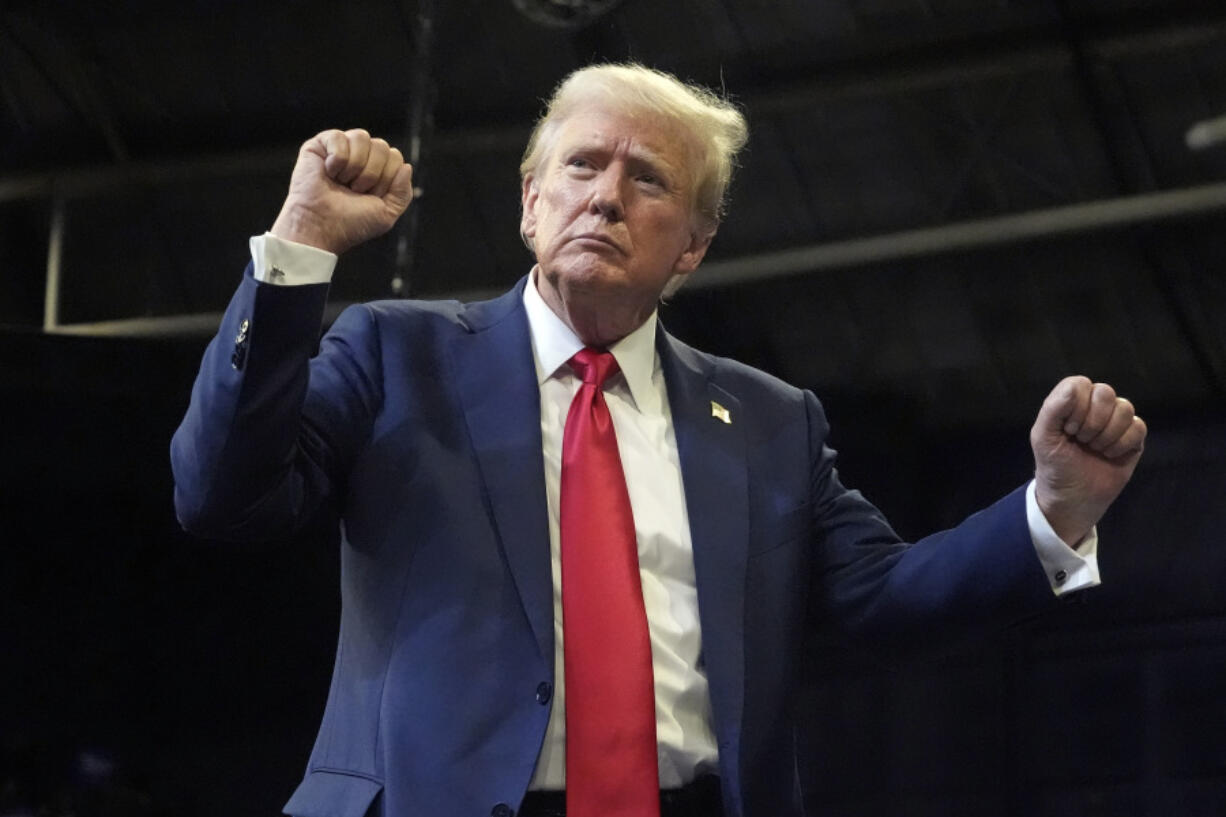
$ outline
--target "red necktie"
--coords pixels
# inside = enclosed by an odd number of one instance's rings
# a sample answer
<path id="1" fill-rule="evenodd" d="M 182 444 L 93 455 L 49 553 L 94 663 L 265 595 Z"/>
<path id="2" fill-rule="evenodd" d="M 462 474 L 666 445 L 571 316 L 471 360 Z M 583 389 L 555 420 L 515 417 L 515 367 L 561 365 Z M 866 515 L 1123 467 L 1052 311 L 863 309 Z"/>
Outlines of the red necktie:
<path id="1" fill-rule="evenodd" d="M 585 347 L 568 362 L 583 382 L 570 407 L 564 431 L 560 494 L 560 525 L 566 702 L 566 796 L 568 817 L 659 817 L 659 799 L 654 688 L 649 637 L 639 573 L 634 522 L 612 421 L 602 390 L 605 379 L 619 370 L 612 354 Z"/>

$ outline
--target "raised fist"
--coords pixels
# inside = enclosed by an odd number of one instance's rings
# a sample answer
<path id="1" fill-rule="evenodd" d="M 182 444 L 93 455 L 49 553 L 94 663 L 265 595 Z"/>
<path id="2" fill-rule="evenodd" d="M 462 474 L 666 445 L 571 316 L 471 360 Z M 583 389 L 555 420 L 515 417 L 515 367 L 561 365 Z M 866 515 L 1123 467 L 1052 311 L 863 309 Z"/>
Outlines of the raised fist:
<path id="1" fill-rule="evenodd" d="M 292 175 L 288 194 L 280 213 L 270 232 L 275 236 L 339 254 L 357 245 L 387 232 L 408 207 L 413 195 L 411 166 L 406 164 L 400 151 L 361 128 L 347 131 L 330 130 L 319 133 L 302 145 Z"/>
<path id="2" fill-rule="evenodd" d="M 1128 400 L 1117 396 L 1111 386 L 1080 376 L 1064 378 L 1046 398 L 1031 431 L 1031 442 L 1036 464 L 1036 500 L 1056 533 L 1067 543 L 1073 545 L 1089 532 L 1131 478 L 1143 451 L 1147 428 Z"/>

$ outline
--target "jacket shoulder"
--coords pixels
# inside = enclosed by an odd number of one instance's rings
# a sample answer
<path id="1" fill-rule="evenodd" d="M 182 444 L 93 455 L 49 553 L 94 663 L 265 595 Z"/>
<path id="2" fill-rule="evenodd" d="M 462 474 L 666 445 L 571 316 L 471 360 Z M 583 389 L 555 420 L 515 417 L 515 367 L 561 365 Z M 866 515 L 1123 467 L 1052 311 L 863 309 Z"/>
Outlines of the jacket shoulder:
<path id="1" fill-rule="evenodd" d="M 734 359 L 713 354 L 699 350 L 667 334 L 667 339 L 672 351 L 682 365 L 704 374 L 710 382 L 742 399 L 764 398 L 793 402 L 803 401 L 806 392 L 774 375 Z"/>
<path id="2" fill-rule="evenodd" d="M 506 318 L 522 307 L 522 282 L 501 296 L 488 300 L 466 302 L 452 299 L 444 300 L 376 300 L 348 308 L 365 310 L 380 330 L 437 331 L 457 330 L 463 332 L 479 331 Z"/>

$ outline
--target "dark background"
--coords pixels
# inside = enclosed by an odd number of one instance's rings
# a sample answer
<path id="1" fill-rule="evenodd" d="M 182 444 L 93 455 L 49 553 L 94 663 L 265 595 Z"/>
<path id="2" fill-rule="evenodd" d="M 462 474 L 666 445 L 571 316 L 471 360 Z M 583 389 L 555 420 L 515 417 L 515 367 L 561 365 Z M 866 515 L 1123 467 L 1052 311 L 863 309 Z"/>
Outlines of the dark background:
<path id="1" fill-rule="evenodd" d="M 429 100 L 411 292 L 429 297 L 504 289 L 528 268 L 517 234 L 517 158 L 540 100 L 567 70 L 594 59 L 633 57 L 733 93 L 747 111 L 752 134 L 727 221 L 701 274 L 661 314 L 672 331 L 704 349 L 734 356 L 816 391 L 828 408 L 845 480 L 865 490 L 908 537 L 951 524 L 1029 477 L 1028 426 L 1047 389 L 1071 371 L 1110 381 L 1134 400 L 1152 428 L 1149 447 L 1133 482 L 1101 525 L 1104 586 L 990 641 L 898 668 L 837 643 L 813 649 L 798 728 L 807 801 L 819 815 L 1218 815 L 1226 813 L 1226 342 L 1223 219 L 1226 146 L 1187 147 L 1188 127 L 1226 113 L 1226 9 L 1215 3 L 1120 0 L 894 0 L 625 2 L 584 28 L 546 28 L 503 2 L 452 2 L 435 9 L 432 51 L 413 38 L 424 3 L 366 0 L 350 3 L 0 4 L 0 422 L 0 814 L 275 814 L 300 777 L 324 701 L 336 634 L 337 554 L 330 534 L 247 549 L 189 539 L 174 522 L 167 451 L 209 330 L 242 269 L 246 237 L 272 222 L 298 142 L 324 127 L 362 124 L 405 144 L 413 98 Z M 344 259 L 333 294 L 336 303 L 389 295 L 396 235 Z M 58 315 L 46 320 L 48 256 L 58 253 Z M 1094 222 L 1100 204 L 1135 204 L 1133 215 Z M 1038 215 L 1049 225 L 1024 237 L 1019 218 Z M 791 264 L 778 250 L 808 253 Z"/>

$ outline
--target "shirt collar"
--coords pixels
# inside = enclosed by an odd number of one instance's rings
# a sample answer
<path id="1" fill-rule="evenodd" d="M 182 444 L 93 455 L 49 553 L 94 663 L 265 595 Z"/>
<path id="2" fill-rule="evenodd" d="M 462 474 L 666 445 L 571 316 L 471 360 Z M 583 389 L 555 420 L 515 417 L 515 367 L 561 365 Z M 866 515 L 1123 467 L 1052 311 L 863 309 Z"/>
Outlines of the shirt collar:
<path id="1" fill-rule="evenodd" d="M 536 278 L 539 273 L 539 266 L 534 266 L 524 290 L 523 301 L 527 315 L 532 343 L 538 386 L 555 375 L 584 344 L 544 301 L 536 288 Z M 659 397 L 652 385 L 653 376 L 659 365 L 654 343 L 658 318 L 654 309 L 643 324 L 609 348 L 617 362 L 636 408 L 643 412 L 659 410 Z"/>

